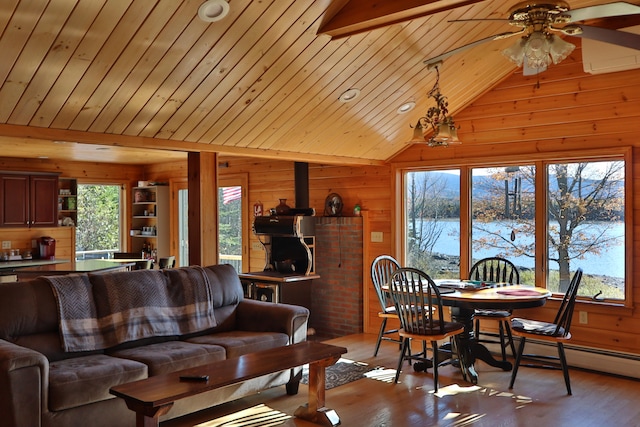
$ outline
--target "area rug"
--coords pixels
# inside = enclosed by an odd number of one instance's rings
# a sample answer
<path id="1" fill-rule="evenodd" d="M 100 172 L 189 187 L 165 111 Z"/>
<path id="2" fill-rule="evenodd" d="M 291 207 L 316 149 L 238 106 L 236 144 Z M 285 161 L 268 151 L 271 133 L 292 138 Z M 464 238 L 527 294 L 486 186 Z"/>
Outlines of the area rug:
<path id="1" fill-rule="evenodd" d="M 326 368 L 325 373 L 325 389 L 327 390 L 364 378 L 366 373 L 376 369 L 376 367 L 365 363 L 352 361 L 347 359 L 340 358 L 337 363 Z M 303 369 L 303 376 L 300 383 L 308 384 L 308 364 Z"/>

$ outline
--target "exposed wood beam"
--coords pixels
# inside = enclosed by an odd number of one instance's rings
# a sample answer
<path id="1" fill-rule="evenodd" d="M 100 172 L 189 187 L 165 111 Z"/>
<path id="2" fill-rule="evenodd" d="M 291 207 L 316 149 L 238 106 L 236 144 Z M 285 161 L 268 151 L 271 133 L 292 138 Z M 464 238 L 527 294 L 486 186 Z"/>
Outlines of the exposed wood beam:
<path id="1" fill-rule="evenodd" d="M 384 1 L 350 0 L 338 11 L 334 14 L 325 16 L 326 21 L 321 24 L 318 33 L 330 35 L 333 39 L 337 39 L 383 27 L 453 9 L 459 7 L 478 3 L 482 0 L 404 0 Z"/>
<path id="2" fill-rule="evenodd" d="M 218 219 L 218 174 L 217 170 L 218 164 L 217 153 L 188 153 L 188 207 L 189 265 L 197 265 L 206 266 L 218 263 Z"/>
<path id="3" fill-rule="evenodd" d="M 386 165 L 385 161 L 349 157 L 345 156 L 337 156 L 281 151 L 210 144 L 145 137 L 128 136 L 77 131 L 54 129 L 26 126 L 0 124 L 0 137 L 27 139 L 46 141 L 65 141 L 116 147 L 125 147 L 154 150 L 160 150 L 184 152 L 206 152 L 254 158 L 300 161 L 322 164 L 355 165 Z M 34 153 L 35 158 L 39 153 Z"/>

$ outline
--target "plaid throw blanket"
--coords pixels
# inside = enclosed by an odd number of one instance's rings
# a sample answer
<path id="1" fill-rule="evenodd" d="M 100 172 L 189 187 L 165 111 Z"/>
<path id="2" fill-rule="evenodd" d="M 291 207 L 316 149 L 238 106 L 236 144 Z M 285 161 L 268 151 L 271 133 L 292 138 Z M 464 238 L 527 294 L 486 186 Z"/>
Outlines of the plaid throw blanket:
<path id="1" fill-rule="evenodd" d="M 168 336 L 192 333 L 216 326 L 210 284 L 206 274 L 200 266 L 162 271 L 144 270 L 97 275 L 77 274 L 44 277 L 51 284 L 58 307 L 61 339 L 64 350 L 69 352 L 97 350 L 104 349 L 125 342 L 156 336 Z"/>

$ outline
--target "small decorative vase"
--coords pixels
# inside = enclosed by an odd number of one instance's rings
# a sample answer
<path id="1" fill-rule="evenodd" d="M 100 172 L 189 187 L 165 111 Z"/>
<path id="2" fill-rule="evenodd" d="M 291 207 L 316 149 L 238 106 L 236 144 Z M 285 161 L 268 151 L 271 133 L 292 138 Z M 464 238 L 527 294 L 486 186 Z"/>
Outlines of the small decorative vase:
<path id="1" fill-rule="evenodd" d="M 289 213 L 290 209 L 290 208 L 286 203 L 286 199 L 279 199 L 280 202 L 278 206 L 277 205 L 275 209 L 277 215 L 285 215 Z"/>

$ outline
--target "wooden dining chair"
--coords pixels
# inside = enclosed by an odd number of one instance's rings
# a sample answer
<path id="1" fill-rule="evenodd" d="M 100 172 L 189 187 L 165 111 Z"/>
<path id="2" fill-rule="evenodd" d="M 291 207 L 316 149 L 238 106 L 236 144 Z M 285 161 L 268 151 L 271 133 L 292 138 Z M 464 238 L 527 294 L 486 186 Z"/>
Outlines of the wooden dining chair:
<path id="1" fill-rule="evenodd" d="M 516 351 L 510 327 L 510 323 L 512 314 L 512 310 L 484 309 L 475 309 L 474 314 L 475 324 L 474 331 L 476 342 L 499 344 L 501 350 L 502 360 L 506 362 L 506 349 L 509 345 L 514 358 L 516 355 Z M 469 280 L 502 283 L 516 284 L 520 283 L 520 275 L 518 269 L 512 262 L 500 257 L 489 257 L 477 261 L 471 268 L 469 274 Z M 480 327 L 482 321 L 497 321 L 498 325 L 498 340 L 495 339 L 495 334 L 487 331 L 482 331 Z"/>
<path id="2" fill-rule="evenodd" d="M 434 379 L 434 391 L 438 392 L 438 367 L 440 363 L 438 359 L 439 348 L 437 341 L 454 338 L 455 349 L 460 347 L 456 337 L 464 332 L 464 324 L 457 322 L 446 321 L 439 289 L 427 274 L 417 269 L 411 268 L 400 268 L 393 273 L 389 282 L 389 292 L 401 322 L 401 328 L 398 332 L 402 339 L 402 349 L 395 376 L 394 383 L 398 382 L 402 366 L 405 360 L 422 362 L 414 364 L 414 371 L 416 366 L 427 366 L 432 363 Z M 419 340 L 423 342 L 423 352 L 414 354 L 408 353 L 411 340 Z M 428 340 L 431 345 L 432 359 L 428 358 L 426 344 Z"/>
<path id="3" fill-rule="evenodd" d="M 380 305 L 380 310 L 377 315 L 382 320 L 374 352 L 374 357 L 376 357 L 382 341 L 391 341 L 400 344 L 402 342 L 398 334 L 398 328 L 386 329 L 388 319 L 398 319 L 398 315 L 392 301 L 387 298 L 387 293 L 383 288 L 388 282 L 393 272 L 401 267 L 399 263 L 392 256 L 386 255 L 380 255 L 371 263 L 371 277 Z"/>
<path id="4" fill-rule="evenodd" d="M 175 264 L 175 256 L 166 256 L 168 257 L 163 257 L 159 258 L 158 263 L 159 268 L 161 269 L 174 268 Z"/>
<path id="5" fill-rule="evenodd" d="M 133 268 L 134 270 L 153 269 L 153 261 L 150 259 L 145 259 L 147 260 L 143 260 L 135 261 Z"/>
<path id="6" fill-rule="evenodd" d="M 568 367 L 564 350 L 564 342 L 571 340 L 570 328 L 576 299 L 583 272 L 579 267 L 574 274 L 557 313 L 552 323 L 522 318 L 512 318 L 511 323 L 512 333 L 521 338 L 512 372 L 509 388 L 513 388 L 519 366 L 523 358 L 529 359 L 533 362 L 525 366 L 562 370 L 568 395 L 572 395 Z M 527 337 L 557 344 L 558 356 L 527 354 L 523 354 Z M 548 361 L 556 361 L 555 365 L 548 363 Z"/>

